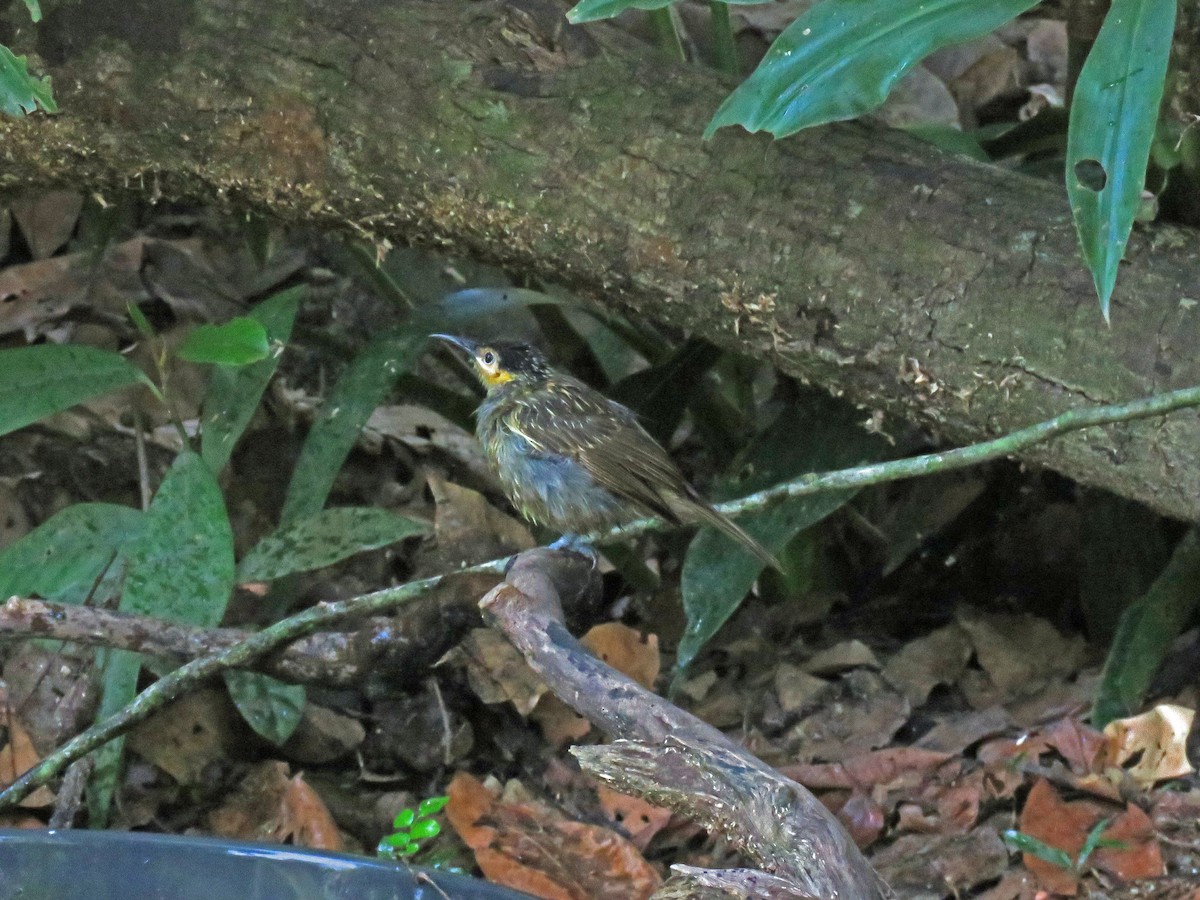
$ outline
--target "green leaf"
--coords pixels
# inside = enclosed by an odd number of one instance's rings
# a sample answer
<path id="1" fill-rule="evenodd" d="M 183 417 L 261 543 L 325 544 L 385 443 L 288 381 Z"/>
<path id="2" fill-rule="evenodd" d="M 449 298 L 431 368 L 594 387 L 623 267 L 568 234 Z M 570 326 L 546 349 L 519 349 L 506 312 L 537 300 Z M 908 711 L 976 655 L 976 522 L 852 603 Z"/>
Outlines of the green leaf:
<path id="1" fill-rule="evenodd" d="M 246 555 L 238 566 L 237 577 L 239 582 L 269 581 L 291 574 L 325 567 L 360 552 L 390 545 L 411 536 L 425 533 L 429 530 L 427 525 L 384 509 L 368 507 L 327 508 L 311 518 L 281 528 L 261 541 Z"/>
<path id="2" fill-rule="evenodd" d="M 201 442 L 201 455 L 214 473 L 219 472 L 227 463 L 238 440 L 248 425 L 279 362 L 280 354 L 272 353 L 265 358 L 244 367 L 217 366 L 213 369 L 203 407 Z M 270 344 L 282 347 L 289 340 L 298 306 L 307 292 L 303 285 L 280 292 L 258 304 L 248 313 L 250 317 L 260 323 Z"/>
<path id="3" fill-rule="evenodd" d="M 123 709 L 135 697 L 137 680 L 141 665 L 141 655 L 134 652 L 121 650 L 105 650 L 97 657 L 103 673 L 101 703 L 96 715 L 96 721 L 101 722 Z M 89 825 L 93 828 L 103 828 L 107 823 L 112 798 L 120 777 L 125 735 L 120 735 L 99 748 L 93 755 L 95 767 L 88 786 Z"/>
<path id="4" fill-rule="evenodd" d="M 480 317 L 500 314 L 530 306 L 549 305 L 570 305 L 569 301 L 535 290 L 505 286 L 466 289 L 448 295 L 435 304 L 428 315 L 431 328 L 464 323 Z"/>
<path id="5" fill-rule="evenodd" d="M 430 819 L 419 819 L 412 827 L 410 834 L 412 839 L 417 840 L 428 839 L 437 836 L 440 832 L 440 825 L 436 820 Z"/>
<path id="6" fill-rule="evenodd" d="M 299 725 L 306 698 L 304 686 L 288 684 L 259 673 L 227 669 L 222 675 L 231 697 L 241 714 L 256 732 L 277 745 L 285 743 Z"/>
<path id="7" fill-rule="evenodd" d="M 39 0 L 24 0 L 25 4 L 33 22 L 36 23 L 40 21 L 42 16 L 40 8 Z"/>
<path id="8" fill-rule="evenodd" d="M 443 810 L 449 801 L 449 797 L 444 795 L 425 799 L 419 804 L 418 811 L 418 815 L 423 818 L 429 817 L 437 814 Z"/>
<path id="9" fill-rule="evenodd" d="M 87 346 L 47 344 L 0 351 L 0 435 L 11 432 L 98 395 L 139 382 L 150 383 L 139 369 L 119 354 Z"/>
<path id="10" fill-rule="evenodd" d="M 925 56 L 941 47 L 983 36 L 1036 4 L 1037 0 L 897 0 L 885 4 L 874 0 L 824 0 L 811 8 L 782 32 L 755 71 L 723 102 L 705 131 L 708 139 L 722 126 L 741 125 L 750 132 L 765 130 L 779 138 L 816 125 L 857 117 L 879 106 L 902 76 Z"/>
<path id="11" fill-rule="evenodd" d="M 397 378 L 409 370 L 423 349 L 428 333 L 424 328 L 404 327 L 383 333 L 364 348 L 342 375 L 326 400 L 306 440 L 292 477 L 281 516 L 281 524 L 289 525 L 311 517 L 322 509 L 339 470 L 372 412 L 388 394 Z"/>
<path id="12" fill-rule="evenodd" d="M 270 352 L 266 329 L 261 322 L 247 316 L 235 318 L 221 325 L 201 324 L 189 332 L 176 351 L 180 358 L 196 363 L 232 366 L 243 366 L 265 359 Z"/>
<path id="13" fill-rule="evenodd" d="M 1118 270 L 1139 205 L 1165 81 L 1174 27 L 1176 0 L 1114 0 L 1081 72 L 1072 99 L 1067 149 L 1066 182 L 1073 215 L 1087 265 L 1092 274 L 1103 314 L 1106 320 Z"/>
<path id="14" fill-rule="evenodd" d="M 1114 719 L 1129 715 L 1137 710 L 1171 644 L 1190 620 L 1197 603 L 1196 585 L 1200 583 L 1200 531 L 1193 526 L 1178 543 L 1169 562 L 1142 599 L 1128 608 L 1122 616 L 1105 663 L 1090 718 L 1094 727 L 1101 728 Z"/>
<path id="15" fill-rule="evenodd" d="M 397 829 L 404 829 L 406 832 L 412 825 L 416 818 L 416 814 L 414 810 L 410 808 L 403 808 L 394 818 L 393 823 L 393 827 Z M 403 837 L 407 841 L 407 834 Z"/>
<path id="16" fill-rule="evenodd" d="M 1111 817 L 1106 817 L 1097 822 L 1090 830 L 1077 858 L 1075 868 L 1081 870 L 1096 849 L 1102 845 L 1115 843 L 1109 840 L 1102 840 L 1102 834 L 1111 822 Z"/>
<path id="17" fill-rule="evenodd" d="M 1064 851 L 1048 845 L 1036 838 L 1015 830 L 1008 830 L 1003 833 L 1003 839 L 1006 845 L 1020 852 L 1027 853 L 1049 864 L 1068 871 L 1075 871 L 1075 867 L 1069 855 Z"/>
<path id="18" fill-rule="evenodd" d="M 212 474 L 198 455 L 186 450 L 176 459 L 142 519 L 143 531 L 128 548 L 129 566 L 119 610 L 211 627 L 219 622 L 233 586 L 234 565 L 232 532 L 220 493 Z M 121 710 L 134 697 L 141 655 L 125 651 L 113 651 L 105 655 L 102 703 L 96 719 L 100 721 Z M 96 753 L 97 767 L 89 788 L 89 805 L 94 825 L 105 823 L 120 768 L 124 737 L 109 742 Z"/>
<path id="19" fill-rule="evenodd" d="M 234 584 L 233 534 L 223 500 L 212 472 L 197 454 L 186 450 L 175 460 L 145 515 L 143 536 L 129 549 L 129 568 L 119 609 L 196 625 L 215 626 L 221 619 Z"/>
<path id="20" fill-rule="evenodd" d="M 0 552 L 0 599 L 16 596 L 30 597 L 35 595 L 56 602 L 81 603 L 86 601 L 107 567 L 111 566 L 124 549 L 136 541 L 143 531 L 144 516 L 141 511 L 128 507 L 104 503 L 82 503 L 65 508 L 34 530 Z"/>
<path id="21" fill-rule="evenodd" d="M 582 0 L 568 12 L 567 17 L 572 24 L 579 24 L 613 17 L 628 9 L 653 10 L 668 7 L 679 0 Z M 761 4 L 766 0 L 725 0 L 726 4 L 735 5 Z"/>
<path id="22" fill-rule="evenodd" d="M 14 117 L 19 117 L 33 112 L 40 106 L 45 112 L 54 113 L 59 110 L 53 98 L 50 76 L 35 77 L 30 75 L 27 68 L 27 60 L 25 56 L 15 56 L 7 47 L 0 45 L 0 111 Z"/>
<path id="23" fill-rule="evenodd" d="M 723 483 L 719 495 L 727 497 L 743 496 L 812 471 L 831 470 L 882 458 L 887 448 L 884 440 L 862 428 L 857 411 L 832 401 L 827 395 L 816 391 L 805 394 L 805 402 L 784 410 L 766 432 L 754 441 Z M 681 672 L 738 607 L 763 568 L 762 562 L 717 530 L 704 527 L 689 545 L 680 582 L 688 625 L 677 649 L 677 664 Z M 781 551 L 797 533 L 819 521 L 847 502 L 857 491 L 843 489 L 788 500 L 762 512 L 740 518 L 739 524 L 773 554 Z M 799 431 L 797 421 L 808 423 Z"/>

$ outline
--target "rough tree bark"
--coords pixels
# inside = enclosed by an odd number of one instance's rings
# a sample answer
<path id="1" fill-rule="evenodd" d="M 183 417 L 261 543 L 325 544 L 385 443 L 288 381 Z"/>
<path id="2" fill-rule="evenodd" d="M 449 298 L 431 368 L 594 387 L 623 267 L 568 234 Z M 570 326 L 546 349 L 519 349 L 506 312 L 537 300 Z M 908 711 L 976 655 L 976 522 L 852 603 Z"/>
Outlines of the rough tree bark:
<path id="1" fill-rule="evenodd" d="M 1111 329 L 1101 323 L 1089 276 L 1082 268 L 1062 187 L 946 156 L 903 135 L 862 123 L 825 127 L 782 142 L 728 130 L 706 144 L 699 132 L 730 86 L 709 71 L 671 66 L 610 28 L 569 28 L 551 0 L 353 2 L 274 0 L 198 0 L 141 5 L 136 29 L 116 29 L 130 15 L 66 6 L 42 24 L 38 47 L 55 81 L 64 115 L 0 123 L 0 192 L 53 182 L 228 204 L 382 239 L 440 245 L 568 286 L 593 303 L 652 318 L 758 354 L 865 407 L 918 422 L 951 441 L 979 440 L 1081 404 L 1112 402 L 1200 381 L 1200 263 L 1195 232 L 1156 227 L 1135 235 L 1118 282 Z M 1027 459 L 1182 517 L 1200 520 L 1200 419 L 1185 412 L 1168 420 L 1081 434 L 1029 453 Z"/>

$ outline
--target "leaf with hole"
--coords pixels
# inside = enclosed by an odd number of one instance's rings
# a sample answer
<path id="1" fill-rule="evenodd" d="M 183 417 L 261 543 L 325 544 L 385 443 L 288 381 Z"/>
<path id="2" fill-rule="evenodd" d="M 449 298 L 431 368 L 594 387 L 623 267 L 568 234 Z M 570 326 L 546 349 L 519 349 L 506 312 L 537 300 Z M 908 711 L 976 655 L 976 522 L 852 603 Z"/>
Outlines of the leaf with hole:
<path id="1" fill-rule="evenodd" d="M 1073 216 L 1086 263 L 1092 276 L 1106 321 L 1118 269 L 1139 207 L 1163 92 L 1173 35 L 1176 0 L 1114 0 L 1081 71 L 1071 105 L 1066 164 L 1066 183 Z"/>
<path id="2" fill-rule="evenodd" d="M 985 35 L 1036 4 L 1037 0 L 897 0 L 887 3 L 858 0 L 825 0 L 812 6 L 781 33 L 755 71 L 722 103 L 704 133 L 707 139 L 723 126 L 740 125 L 750 132 L 765 130 L 780 138 L 812 126 L 857 117 L 881 106 L 895 84 L 921 59 L 936 49 Z"/>

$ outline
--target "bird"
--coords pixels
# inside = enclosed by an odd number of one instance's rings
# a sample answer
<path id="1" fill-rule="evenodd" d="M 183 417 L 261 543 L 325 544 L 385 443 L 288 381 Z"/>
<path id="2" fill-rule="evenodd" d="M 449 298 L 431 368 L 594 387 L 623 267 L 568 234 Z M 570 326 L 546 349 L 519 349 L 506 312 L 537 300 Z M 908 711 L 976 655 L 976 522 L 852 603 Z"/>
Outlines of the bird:
<path id="1" fill-rule="evenodd" d="M 777 559 L 748 533 L 710 504 L 684 477 L 663 447 L 641 426 L 635 413 L 576 378 L 552 367 L 541 350 L 525 342 L 482 343 L 448 333 L 430 335 L 465 352 L 486 394 L 476 413 L 476 435 L 511 504 L 530 522 L 559 531 L 565 536 L 561 546 L 572 546 L 574 537 L 652 514 L 676 525 L 710 525 L 720 530 L 769 567 L 780 569 Z"/>

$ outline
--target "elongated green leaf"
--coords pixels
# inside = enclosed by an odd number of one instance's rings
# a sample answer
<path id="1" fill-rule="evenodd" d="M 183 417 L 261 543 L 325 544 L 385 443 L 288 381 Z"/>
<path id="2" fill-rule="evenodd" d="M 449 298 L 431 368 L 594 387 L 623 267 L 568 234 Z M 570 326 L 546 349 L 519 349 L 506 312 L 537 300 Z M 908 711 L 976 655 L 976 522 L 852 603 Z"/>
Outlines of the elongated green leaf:
<path id="1" fill-rule="evenodd" d="M 235 445 L 249 423 L 270 380 L 278 366 L 280 354 L 274 352 L 259 361 L 244 367 L 217 366 L 212 371 L 203 409 L 201 444 L 201 455 L 214 473 L 219 472 L 227 463 Z M 306 287 L 298 286 L 281 292 L 257 304 L 248 315 L 262 325 L 269 344 L 281 346 L 289 340 L 297 309 L 306 292 Z"/>
<path id="2" fill-rule="evenodd" d="M 890 3 L 873 0 L 822 0 L 783 31 L 754 72 L 723 102 L 705 131 L 706 139 L 722 126 L 741 125 L 750 132 L 765 130 L 780 138 L 811 126 L 857 117 L 881 105 L 897 81 L 922 58 L 940 47 L 982 36 L 1035 5 L 1038 0 L 896 0 Z"/>
<path id="3" fill-rule="evenodd" d="M 198 455 L 186 450 L 175 460 L 144 517 L 142 535 L 128 549 L 129 567 L 119 609 L 202 626 L 218 625 L 235 582 L 232 531 L 219 489 L 210 470 Z M 134 697 L 141 655 L 120 650 L 107 654 L 103 676 L 104 691 L 98 721 L 116 713 Z M 97 767 L 89 788 L 89 805 L 94 825 L 106 821 L 113 789 L 120 771 L 123 737 L 107 743 L 96 755 Z"/>
<path id="4" fill-rule="evenodd" d="M 1176 7 L 1176 0 L 1114 0 L 1078 79 L 1071 107 L 1067 152 L 1066 182 L 1073 215 L 1088 268 L 1092 274 L 1106 321 L 1117 272 L 1139 205 L 1164 86 L 1173 33 Z"/>
<path id="5" fill-rule="evenodd" d="M 53 97 L 50 76 L 35 77 L 29 74 L 26 56 L 15 56 L 7 47 L 0 45 L 0 111 L 16 118 L 31 113 L 39 108 L 49 113 L 58 112 L 58 107 Z"/>
<path id="6" fill-rule="evenodd" d="M 220 325 L 202 324 L 190 331 L 178 348 L 177 353 L 180 358 L 197 363 L 230 366 L 243 366 L 265 359 L 271 351 L 264 325 L 250 316 L 235 318 Z"/>
<path id="7" fill-rule="evenodd" d="M 1169 562 L 1142 599 L 1128 608 L 1122 616 L 1106 660 L 1091 717 L 1092 724 L 1099 729 L 1114 719 L 1130 715 L 1138 709 L 1171 644 L 1191 618 L 1200 597 L 1200 530 L 1193 527 L 1178 543 Z"/>
<path id="8" fill-rule="evenodd" d="M 628 9 L 652 10 L 668 7 L 679 0 L 582 0 L 568 12 L 567 17 L 571 23 L 576 24 L 613 17 Z M 761 4 L 765 0 L 725 0 L 726 4 L 735 5 Z"/>
<path id="9" fill-rule="evenodd" d="M 155 496 L 145 517 L 145 530 L 140 540 L 129 549 L 130 563 L 120 609 L 196 625 L 213 626 L 220 622 L 234 584 L 233 535 L 223 500 L 212 472 L 197 454 L 186 450 L 176 459 Z"/>
<path id="10" fill-rule="evenodd" d="M 97 658 L 102 670 L 102 698 L 96 717 L 98 723 L 118 712 L 132 700 L 136 693 L 136 684 L 141 665 L 141 655 L 134 652 L 121 650 L 106 650 Z M 120 776 L 125 737 L 120 735 L 99 748 L 93 755 L 95 766 L 88 785 L 89 826 L 100 829 L 107 823 L 113 795 Z"/>
<path id="11" fill-rule="evenodd" d="M 113 352 L 80 345 L 52 345 L 48 344 L 0 351 L 0 434 L 6 434 L 95 396 L 139 382 L 149 383 L 144 374 L 125 358 Z"/>
<path id="12" fill-rule="evenodd" d="M 104 503 L 85 503 L 67 507 L 0 553 L 0 600 L 12 596 L 37 596 L 58 602 L 81 603 L 87 600 L 104 572 L 142 534 L 144 517 L 141 511 L 128 507 Z"/>
<path id="13" fill-rule="evenodd" d="M 306 693 L 303 686 L 289 684 L 259 673 L 227 669 L 222 675 L 231 697 L 243 717 L 257 733 L 278 745 L 285 743 L 299 724 L 306 699 Z"/>
<path id="14" fill-rule="evenodd" d="M 876 435 L 868 434 L 856 420 L 855 411 L 833 402 L 821 392 L 806 393 L 805 402 L 781 413 L 771 427 L 755 441 L 743 458 L 734 464 L 734 475 L 724 482 L 719 495 L 727 497 L 742 496 L 809 472 L 839 468 L 883 457 L 887 444 Z M 714 528 L 702 529 L 688 548 L 680 585 L 688 623 L 677 652 L 678 667 L 682 671 L 735 611 L 762 570 L 762 562 Z M 739 520 L 739 524 L 772 553 L 779 553 L 799 531 L 823 519 L 850 499 L 856 491 L 834 491 L 797 498 Z M 796 423 L 807 422 L 801 431 Z"/>
<path id="15" fill-rule="evenodd" d="M 42 16 L 39 0 L 24 0 L 25 4 L 33 22 L 36 23 L 40 21 Z"/>
<path id="16" fill-rule="evenodd" d="M 326 400 L 306 440 L 292 477 L 281 516 L 281 525 L 289 525 L 313 516 L 322 509 L 339 470 L 371 413 L 386 397 L 398 377 L 408 372 L 424 347 L 428 333 L 423 326 L 394 329 L 376 338 L 361 352 L 342 375 Z"/>
<path id="17" fill-rule="evenodd" d="M 428 532 L 427 525 L 383 509 L 364 507 L 324 509 L 311 518 L 282 528 L 265 538 L 248 553 L 238 566 L 237 577 L 240 582 L 269 581 L 286 575 L 325 567 L 360 552 L 386 546 L 411 536 Z"/>

